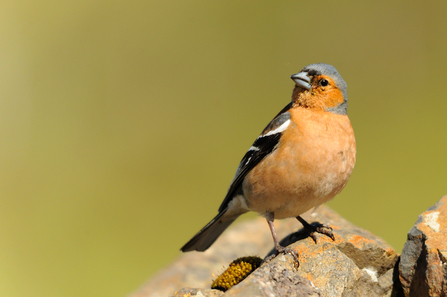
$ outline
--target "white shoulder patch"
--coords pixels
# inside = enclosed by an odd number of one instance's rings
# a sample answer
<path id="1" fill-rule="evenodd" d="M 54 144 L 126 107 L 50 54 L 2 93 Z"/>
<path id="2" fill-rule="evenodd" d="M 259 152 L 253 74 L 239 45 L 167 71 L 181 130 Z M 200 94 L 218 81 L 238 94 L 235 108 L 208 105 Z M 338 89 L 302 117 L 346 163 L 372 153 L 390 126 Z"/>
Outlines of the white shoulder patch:
<path id="1" fill-rule="evenodd" d="M 284 123 L 274 130 L 270 131 L 264 135 L 263 135 L 259 137 L 264 137 L 272 135 L 283 132 L 288 126 L 290 123 L 290 119 L 284 122 Z"/>

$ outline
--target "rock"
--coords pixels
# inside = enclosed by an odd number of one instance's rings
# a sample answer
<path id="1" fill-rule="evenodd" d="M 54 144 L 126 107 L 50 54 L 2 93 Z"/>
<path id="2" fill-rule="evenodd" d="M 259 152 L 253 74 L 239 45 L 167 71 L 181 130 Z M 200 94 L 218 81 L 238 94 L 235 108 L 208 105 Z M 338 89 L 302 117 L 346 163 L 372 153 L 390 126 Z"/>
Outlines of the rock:
<path id="1" fill-rule="evenodd" d="M 301 226 L 296 219 L 275 221 L 276 229 L 280 238 L 285 237 L 281 243 L 299 251 L 300 265 L 297 270 L 290 255 L 279 255 L 271 261 L 264 264 L 243 281 L 226 292 L 223 296 L 399 296 L 399 287 L 395 285 L 398 278 L 394 271 L 399 255 L 381 239 L 364 230 L 352 225 L 327 207 L 322 206 L 313 214 L 306 213 L 303 218 L 310 222 L 316 221 L 330 225 L 334 230 L 335 242 L 326 236 L 317 234 L 318 244 L 315 244 L 304 230 L 292 233 Z M 211 248 L 204 253 L 194 252 L 184 254 L 170 266 L 155 276 L 136 292 L 128 297 L 159 296 L 184 296 L 179 292 L 193 292 L 190 296 L 216 296 L 214 290 L 188 289 L 179 290 L 183 287 L 209 288 L 212 280 L 219 272 L 233 260 L 239 257 L 257 255 L 264 257 L 274 245 L 267 224 L 263 218 L 237 224 L 225 232 Z"/>
<path id="2" fill-rule="evenodd" d="M 382 240 L 369 232 L 354 226 L 331 211 L 326 209 L 317 216 L 317 221 L 328 222 L 334 228 L 335 242 L 325 236 L 318 236 L 318 245 L 304 232 L 293 233 L 280 243 L 285 246 L 289 246 L 298 251 L 300 255 L 300 267 L 295 270 L 292 257 L 281 255 L 263 266 L 238 285 L 226 292 L 224 296 L 357 296 L 390 296 L 393 292 L 393 271 L 399 256 L 395 251 Z M 281 273 L 288 277 L 273 277 Z M 295 295 L 290 292 L 301 291 Z M 397 294 L 398 290 L 394 290 L 394 294 Z M 266 293 L 273 291 L 273 295 Z"/>
<path id="3" fill-rule="evenodd" d="M 311 281 L 299 275 L 296 271 L 294 262 L 284 255 L 280 255 L 269 263 L 260 267 L 242 282 L 229 290 L 223 295 L 224 297 L 231 296 L 264 296 L 268 297 L 273 296 L 281 296 L 298 297 L 302 296 L 311 297 L 317 297 L 322 296 L 320 290 L 313 285 Z"/>
<path id="4" fill-rule="evenodd" d="M 447 196 L 443 196 L 439 202 L 420 215 L 416 223 L 409 232 L 407 237 L 407 241 L 404 246 L 399 266 L 399 276 L 405 296 L 447 296 L 447 268 L 446 264 L 447 252 Z"/>
<path id="5" fill-rule="evenodd" d="M 224 294 L 222 291 L 210 289 L 202 289 L 188 288 L 184 288 L 180 290 L 174 293 L 175 294 L 169 297 L 185 297 L 183 296 L 192 297 L 218 297 L 223 295 Z"/>

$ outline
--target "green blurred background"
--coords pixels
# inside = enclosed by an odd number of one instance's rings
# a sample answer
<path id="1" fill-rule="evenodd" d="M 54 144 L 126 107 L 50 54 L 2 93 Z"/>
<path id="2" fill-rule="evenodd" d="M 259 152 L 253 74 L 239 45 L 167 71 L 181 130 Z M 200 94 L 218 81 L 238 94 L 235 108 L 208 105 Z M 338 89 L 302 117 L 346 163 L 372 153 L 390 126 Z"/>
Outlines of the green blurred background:
<path id="1" fill-rule="evenodd" d="M 42 1 L 28 2 L 3 0 L 0 8 L 0 296 L 124 296 L 180 254 L 179 248 L 215 215 L 242 156 L 270 119 L 289 102 L 294 83 L 288 77 L 310 63 L 324 62 L 335 66 L 349 85 L 349 114 L 356 133 L 358 153 L 357 165 L 346 189 L 329 205 L 350 221 L 382 237 L 400 252 L 408 231 L 421 213 L 447 192 L 446 167 L 447 95 L 447 1 L 210 1 Z"/>

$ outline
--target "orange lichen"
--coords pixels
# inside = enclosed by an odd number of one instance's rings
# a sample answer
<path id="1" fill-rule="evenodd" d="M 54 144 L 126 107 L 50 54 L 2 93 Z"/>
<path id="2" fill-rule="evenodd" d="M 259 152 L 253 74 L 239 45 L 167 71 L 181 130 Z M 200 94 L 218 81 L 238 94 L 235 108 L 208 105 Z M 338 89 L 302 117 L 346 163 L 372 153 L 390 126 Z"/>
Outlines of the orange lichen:
<path id="1" fill-rule="evenodd" d="M 349 242 L 353 244 L 356 247 L 360 249 L 368 243 L 374 243 L 374 240 L 368 239 L 364 237 L 357 235 L 353 235 L 349 240 Z"/>

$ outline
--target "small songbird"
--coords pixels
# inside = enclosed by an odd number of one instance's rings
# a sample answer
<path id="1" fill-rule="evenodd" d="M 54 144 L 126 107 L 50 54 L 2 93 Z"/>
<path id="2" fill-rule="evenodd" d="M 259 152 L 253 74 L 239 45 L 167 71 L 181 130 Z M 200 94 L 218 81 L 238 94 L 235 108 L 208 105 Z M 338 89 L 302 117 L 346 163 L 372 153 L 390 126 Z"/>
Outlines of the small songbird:
<path id="1" fill-rule="evenodd" d="M 209 248 L 226 228 L 243 213 L 254 211 L 265 217 L 270 228 L 277 253 L 290 253 L 298 261 L 298 253 L 290 248 L 283 247 L 279 244 L 273 223 L 274 219 L 296 217 L 309 232 L 312 238 L 316 241 L 315 232 L 325 234 L 334 239 L 331 228 L 323 225 L 310 225 L 299 216 L 303 213 L 328 201 L 341 192 L 347 183 L 355 164 L 356 156 L 356 146 L 354 134 L 347 112 L 348 104 L 347 85 L 335 68 L 331 65 L 319 63 L 306 66 L 298 73 L 290 77 L 295 83 L 291 102 L 276 115 L 255 141 L 242 159 L 232 182 L 216 216 L 188 242 L 182 247 L 181 251 L 204 251 Z"/>

